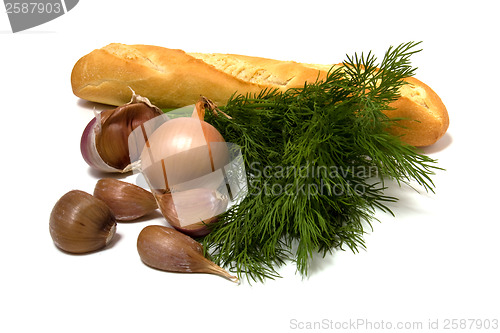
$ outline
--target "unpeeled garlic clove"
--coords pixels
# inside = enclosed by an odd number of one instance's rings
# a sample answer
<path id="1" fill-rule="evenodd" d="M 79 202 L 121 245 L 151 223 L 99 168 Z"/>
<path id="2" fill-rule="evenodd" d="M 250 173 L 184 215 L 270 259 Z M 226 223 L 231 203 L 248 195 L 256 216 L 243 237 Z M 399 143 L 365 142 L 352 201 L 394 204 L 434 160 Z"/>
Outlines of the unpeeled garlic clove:
<path id="1" fill-rule="evenodd" d="M 51 213 L 49 223 L 49 228 L 52 239 L 57 247 L 69 253 L 83 253 L 92 252 L 103 248 L 110 243 L 116 231 L 116 224 L 114 216 L 108 206 L 102 201 L 85 192 L 77 190 L 73 190 L 62 196 L 56 203 Z"/>
<path id="2" fill-rule="evenodd" d="M 113 213 L 117 221 L 123 222 L 135 220 L 152 212 L 158 208 L 155 198 L 152 193 L 134 184 L 129 183 L 111 178 L 103 178 L 97 182 L 93 193 L 95 197 L 105 202 Z"/>
<path id="3" fill-rule="evenodd" d="M 131 165 L 128 141 L 128 137 L 133 130 L 149 120 L 163 114 L 161 110 L 150 103 L 148 99 L 140 96 L 133 93 L 132 100 L 128 103 L 111 110 L 105 110 L 95 116 L 88 124 L 83 132 L 80 145 L 82 156 L 89 166 L 95 169 L 106 172 L 126 172 Z"/>
<path id="4" fill-rule="evenodd" d="M 140 258 L 147 265 L 154 268 L 169 272 L 190 273 L 206 273 L 219 275 L 234 282 L 238 282 L 238 278 L 230 274 L 225 270 L 208 259 L 203 254 L 203 248 L 200 243 L 188 236 L 172 228 L 156 225 L 146 226 L 140 233 L 137 242 L 137 247 Z"/>
<path id="5" fill-rule="evenodd" d="M 217 221 L 217 216 L 225 212 L 229 202 L 229 198 L 216 190 L 200 188 L 182 191 L 162 194 L 156 194 L 158 204 L 163 215 L 170 224 L 176 229 L 184 233 L 194 237 L 202 237 L 210 232 L 208 225 Z"/>

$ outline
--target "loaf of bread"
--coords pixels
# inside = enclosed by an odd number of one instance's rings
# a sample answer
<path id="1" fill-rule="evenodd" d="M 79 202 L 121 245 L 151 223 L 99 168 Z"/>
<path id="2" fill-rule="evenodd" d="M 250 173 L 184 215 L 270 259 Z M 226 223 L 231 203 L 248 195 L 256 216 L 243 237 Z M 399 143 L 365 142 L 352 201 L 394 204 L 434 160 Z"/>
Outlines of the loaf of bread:
<path id="1" fill-rule="evenodd" d="M 147 97 L 152 103 L 161 108 L 173 108 L 193 104 L 203 95 L 219 105 L 224 105 L 233 94 L 257 93 L 266 88 L 277 88 L 283 91 L 290 88 L 303 86 L 305 82 L 313 83 L 319 79 L 324 79 L 332 65 L 307 64 L 240 55 L 222 54 L 187 53 L 183 51 L 148 45 L 127 45 L 114 43 L 95 50 L 79 59 L 73 69 L 71 76 L 72 89 L 75 95 L 86 100 L 117 106 L 127 103 L 130 99 L 132 88 L 137 94 Z M 400 91 L 401 97 L 391 105 L 396 110 L 387 110 L 386 114 L 391 117 L 408 118 L 402 122 L 403 127 L 394 127 L 394 133 L 402 136 L 403 141 L 415 146 L 426 146 L 435 143 L 447 130 L 449 122 L 447 110 L 439 97 L 431 88 L 414 78 L 407 78 L 408 83 Z"/>

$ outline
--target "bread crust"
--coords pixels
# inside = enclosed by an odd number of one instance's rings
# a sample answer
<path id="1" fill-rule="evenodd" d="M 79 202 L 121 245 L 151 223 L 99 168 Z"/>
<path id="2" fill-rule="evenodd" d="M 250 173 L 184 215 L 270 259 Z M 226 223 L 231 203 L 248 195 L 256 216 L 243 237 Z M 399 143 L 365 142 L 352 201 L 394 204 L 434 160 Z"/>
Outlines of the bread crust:
<path id="1" fill-rule="evenodd" d="M 385 110 L 386 115 L 391 118 L 405 118 L 397 121 L 400 126 L 392 126 L 391 131 L 393 134 L 401 136 L 402 140 L 411 145 L 420 147 L 432 145 L 440 139 L 446 132 L 449 126 L 449 116 L 446 108 L 440 97 L 426 84 L 413 77 L 409 77 L 404 80 L 408 83 L 402 87 L 400 91 L 400 97 L 389 106 L 394 110 Z"/>
<path id="2" fill-rule="evenodd" d="M 146 96 L 154 104 L 161 108 L 167 108 L 180 107 L 191 104 L 199 99 L 200 95 L 210 96 L 215 103 L 224 103 L 234 92 L 257 92 L 264 89 L 256 84 L 247 83 L 221 72 L 199 60 L 187 55 L 184 51 L 145 45 L 135 45 L 111 44 L 101 49 L 98 49 L 83 57 L 75 64 L 71 77 L 73 91 L 76 96 L 92 101 L 112 105 L 121 105 L 131 98 L 131 88 L 139 95 Z"/>
<path id="3" fill-rule="evenodd" d="M 257 93 L 267 88 L 285 90 L 290 88 L 303 86 L 305 82 L 312 83 L 325 78 L 331 65 L 308 64 L 232 54 L 221 54 L 187 53 L 181 50 L 149 45 L 129 45 L 114 43 L 95 50 L 79 59 L 75 65 L 71 74 L 71 83 L 74 94 L 79 97 L 91 101 L 118 106 L 128 102 L 132 96 L 131 88 L 139 95 L 147 97 L 152 103 L 161 108 L 174 108 L 194 104 L 201 95 L 208 97 L 218 105 L 224 105 L 233 94 Z M 448 127 L 449 120 L 446 108 L 437 94 L 424 83 L 414 78 L 407 78 L 408 83 L 400 91 L 401 97 L 390 106 L 395 110 L 386 110 L 388 117 L 408 118 L 400 122 L 403 127 L 393 128 L 394 134 L 401 135 L 404 142 L 416 146 L 426 146 L 434 143 L 443 136 Z"/>

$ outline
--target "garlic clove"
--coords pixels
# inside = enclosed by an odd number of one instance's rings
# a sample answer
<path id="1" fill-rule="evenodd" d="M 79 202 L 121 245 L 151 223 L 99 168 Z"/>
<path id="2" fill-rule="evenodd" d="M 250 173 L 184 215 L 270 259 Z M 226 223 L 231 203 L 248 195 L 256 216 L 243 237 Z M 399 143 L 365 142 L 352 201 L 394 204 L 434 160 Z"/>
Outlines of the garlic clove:
<path id="1" fill-rule="evenodd" d="M 113 110 L 108 110 L 101 113 L 101 129 L 95 133 L 95 140 L 96 148 L 100 156 L 106 163 L 112 167 L 122 170 L 130 164 L 130 160 L 128 142 L 128 136 L 132 131 L 146 121 L 160 115 L 156 110 L 143 103 L 134 103 L 118 107 Z"/>
<path id="2" fill-rule="evenodd" d="M 110 243 L 116 232 L 116 222 L 113 214 L 107 205 L 102 201 L 85 192 L 77 190 L 73 190 L 62 196 L 56 203 L 52 210 L 49 221 L 49 230 L 52 238 L 56 246 L 62 250 L 71 253 L 83 253 L 92 252 L 103 248 Z"/>
<path id="3" fill-rule="evenodd" d="M 115 173 L 121 172 L 121 170 L 112 167 L 103 161 L 96 148 L 95 141 L 95 133 L 97 130 L 98 122 L 96 117 L 91 120 L 87 125 L 82 135 L 80 143 L 80 148 L 82 156 L 87 164 L 93 168 L 104 172 Z"/>
<path id="4" fill-rule="evenodd" d="M 198 188 L 177 192 L 161 194 L 156 194 L 158 204 L 163 215 L 172 226 L 176 229 L 191 236 L 198 237 L 206 235 L 210 232 L 208 225 L 217 221 L 217 216 L 225 212 L 229 202 L 228 196 L 223 194 L 216 190 L 203 188 Z"/>
<path id="5" fill-rule="evenodd" d="M 93 193 L 95 197 L 105 202 L 113 213 L 117 221 L 123 222 L 135 220 L 152 212 L 158 208 L 155 198 L 152 193 L 136 185 L 111 178 L 103 178 L 97 182 Z"/>
<path id="6" fill-rule="evenodd" d="M 83 133 L 80 146 L 82 155 L 87 164 L 93 168 L 106 172 L 125 172 L 127 167 L 131 163 L 129 154 L 128 137 L 133 130 L 149 120 L 163 114 L 161 110 L 150 103 L 147 99 L 137 95 L 134 93 L 131 102 L 111 110 L 106 110 L 100 113 L 88 123 Z"/>
<path id="7" fill-rule="evenodd" d="M 228 279 L 234 282 L 238 282 L 238 278 L 231 275 L 225 270 L 208 259 L 203 254 L 203 246 L 190 237 L 172 228 L 156 225 L 146 226 L 140 233 L 137 242 L 137 247 L 140 258 L 146 265 L 163 271 L 185 273 L 205 273 L 218 275 Z"/>

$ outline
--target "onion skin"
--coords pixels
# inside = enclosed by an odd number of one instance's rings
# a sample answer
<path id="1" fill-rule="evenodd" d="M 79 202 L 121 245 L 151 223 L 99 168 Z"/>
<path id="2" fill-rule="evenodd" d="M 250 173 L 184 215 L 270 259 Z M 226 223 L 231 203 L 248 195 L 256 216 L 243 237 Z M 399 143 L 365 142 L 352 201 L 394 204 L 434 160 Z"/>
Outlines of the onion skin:
<path id="1" fill-rule="evenodd" d="M 229 153 L 223 137 L 212 125 L 191 117 L 184 117 L 168 121 L 159 127 L 148 139 L 148 145 L 141 153 L 141 165 L 143 173 L 150 183 L 152 191 L 174 190 L 176 185 L 202 177 L 224 167 L 229 161 Z"/>
<path id="2" fill-rule="evenodd" d="M 215 127 L 203 120 L 206 107 L 211 105 L 207 100 L 202 98 L 196 105 L 191 117 L 182 117 L 169 120 L 162 124 L 149 136 L 140 156 L 141 170 L 152 192 L 155 196 L 162 214 L 175 229 L 185 234 L 195 237 L 205 236 L 211 231 L 208 225 L 216 221 L 218 215 L 226 211 L 228 204 L 228 199 L 217 191 L 225 182 L 223 169 L 229 162 L 229 149 L 224 139 Z"/>

